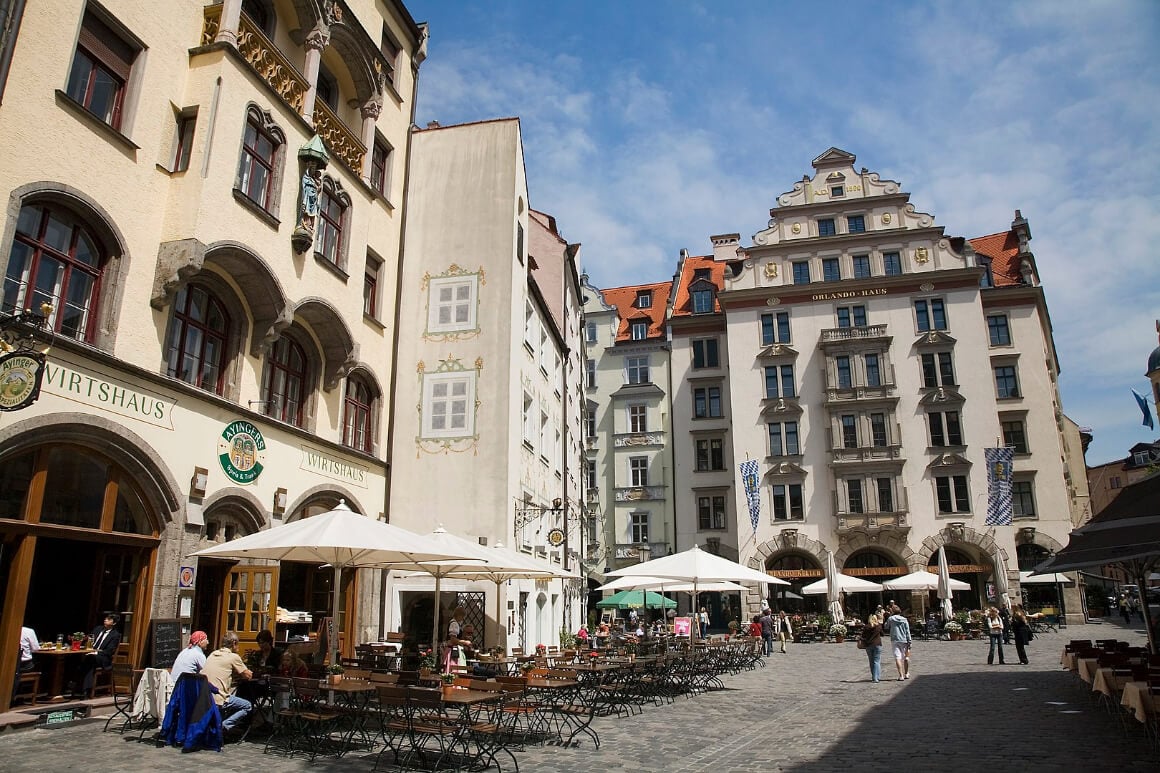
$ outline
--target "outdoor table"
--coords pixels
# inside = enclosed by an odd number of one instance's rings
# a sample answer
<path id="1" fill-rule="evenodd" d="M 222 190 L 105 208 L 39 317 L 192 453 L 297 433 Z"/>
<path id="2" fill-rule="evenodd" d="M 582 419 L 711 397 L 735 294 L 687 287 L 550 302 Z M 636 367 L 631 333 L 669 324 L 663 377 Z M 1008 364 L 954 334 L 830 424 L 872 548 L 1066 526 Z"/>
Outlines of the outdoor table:
<path id="1" fill-rule="evenodd" d="M 462 745 L 465 756 L 477 763 L 486 755 L 489 763 L 494 760 L 495 753 L 503 746 L 500 742 L 503 735 L 503 711 L 497 711 L 490 722 L 479 722 L 479 711 L 482 706 L 496 702 L 502 703 L 506 693 L 451 686 L 445 686 L 442 690 L 442 699 L 445 711 L 450 714 L 453 708 L 457 709 L 456 724 L 456 737 L 452 745 Z M 475 755 L 471 753 L 471 742 L 475 743 Z M 483 732 L 481 728 L 490 728 L 491 732 Z"/>
<path id="2" fill-rule="evenodd" d="M 1155 706 L 1148 682 L 1140 682 L 1130 681 L 1124 685 L 1121 705 L 1134 715 L 1139 722 L 1146 724 L 1155 711 Z"/>
<path id="3" fill-rule="evenodd" d="M 1097 692 L 1109 697 L 1114 697 L 1124 689 L 1124 685 L 1131 681 L 1130 675 L 1116 675 L 1113 668 L 1107 667 L 1098 669 L 1092 683 L 1093 692 Z"/>
<path id="4" fill-rule="evenodd" d="M 590 726 L 594 716 L 594 698 L 585 699 L 581 689 L 583 683 L 579 680 L 532 677 L 525 680 L 525 691 L 530 694 L 540 694 L 534 701 L 540 705 L 548 715 L 558 720 L 554 723 L 557 739 L 562 745 L 569 745 L 581 731 L 594 740 L 595 747 L 599 748 L 599 737 Z M 562 729 L 567 726 L 571 731 L 566 740 L 563 736 Z"/>
<path id="5" fill-rule="evenodd" d="M 1079 676 L 1085 683 L 1092 684 L 1095 676 L 1095 672 L 1099 669 L 1099 660 L 1096 658 L 1078 658 L 1077 663 L 1077 671 Z"/>
<path id="6" fill-rule="evenodd" d="M 66 662 L 71 658 L 80 657 L 96 651 L 92 649 L 73 650 L 69 648 L 56 649 L 42 648 L 34 653 L 34 657 L 40 658 L 51 667 L 39 669 L 49 675 L 47 692 L 50 699 L 61 697 L 65 686 L 65 670 Z"/>
<path id="7" fill-rule="evenodd" d="M 354 736 L 358 735 L 362 744 L 368 746 L 374 745 L 366 731 L 366 723 L 368 716 L 368 708 L 371 698 L 375 695 L 376 685 L 366 680 L 345 678 L 336 683 L 320 685 L 328 694 L 328 703 L 342 710 L 344 715 L 349 721 L 349 728 L 343 736 L 337 756 L 341 757 L 354 746 Z"/>
<path id="8" fill-rule="evenodd" d="M 1064 668 L 1070 671 L 1076 671 L 1078 666 L 1077 661 L 1078 657 L 1078 653 L 1065 651 L 1061 654 L 1060 663 Z"/>

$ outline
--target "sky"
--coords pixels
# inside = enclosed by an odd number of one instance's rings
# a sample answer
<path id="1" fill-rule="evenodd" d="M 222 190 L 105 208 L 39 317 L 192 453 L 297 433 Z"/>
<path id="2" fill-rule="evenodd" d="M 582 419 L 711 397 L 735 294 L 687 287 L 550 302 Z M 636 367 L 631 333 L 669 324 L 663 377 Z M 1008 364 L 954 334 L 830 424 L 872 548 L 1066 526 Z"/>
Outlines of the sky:
<path id="1" fill-rule="evenodd" d="M 555 216 L 564 239 L 581 243 L 581 266 L 599 288 L 671 279 L 682 248 L 697 256 L 711 253 L 710 234 L 739 232 L 744 246 L 765 226 L 776 197 L 812 171 L 810 161 L 833 145 L 857 155 L 857 164 L 898 182 L 919 211 L 931 213 L 949 236 L 975 237 L 1007 230 L 1017 207 L 1027 219 L 1060 359 L 1063 408 L 1074 421 L 1095 431 L 1088 464 L 1123 458 L 1133 444 L 1160 437 L 1144 426 L 1130 389 L 1149 395 L 1146 360 L 1158 343 L 1155 319 L 1160 318 L 1160 196 L 1156 194 L 1160 160 L 1160 57 L 1160 3 L 1153 0 L 1004 2 L 765 2 L 733 0 L 489 0 L 485 2 L 410 0 L 406 7 L 431 29 L 427 60 L 421 65 L 416 122 L 449 124 L 513 116 L 520 117 L 531 206 Z"/>

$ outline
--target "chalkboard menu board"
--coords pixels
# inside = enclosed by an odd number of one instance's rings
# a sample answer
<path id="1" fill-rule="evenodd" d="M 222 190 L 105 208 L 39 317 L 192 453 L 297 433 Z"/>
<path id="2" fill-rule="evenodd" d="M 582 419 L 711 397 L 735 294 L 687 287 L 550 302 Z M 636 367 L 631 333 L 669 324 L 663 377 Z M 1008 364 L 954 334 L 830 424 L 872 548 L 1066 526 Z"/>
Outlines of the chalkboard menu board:
<path id="1" fill-rule="evenodd" d="M 183 638 L 180 621 L 176 619 L 151 619 L 149 626 L 149 663 L 152 668 L 170 668 L 182 648 Z"/>

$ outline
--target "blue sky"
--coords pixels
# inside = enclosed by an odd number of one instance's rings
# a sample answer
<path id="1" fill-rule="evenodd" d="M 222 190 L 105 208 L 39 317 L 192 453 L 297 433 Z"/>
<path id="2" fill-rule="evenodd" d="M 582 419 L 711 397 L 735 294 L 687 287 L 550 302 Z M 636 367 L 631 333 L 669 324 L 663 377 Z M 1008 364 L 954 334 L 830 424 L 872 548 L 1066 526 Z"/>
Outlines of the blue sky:
<path id="1" fill-rule="evenodd" d="M 858 155 L 858 164 L 899 182 L 919 210 L 932 213 L 949 235 L 971 237 L 1007 230 L 1016 207 L 1028 218 L 1062 367 L 1061 384 L 1065 413 L 1096 432 L 1087 460 L 1093 464 L 1125 456 L 1130 445 L 1158 437 L 1141 424 L 1130 388 L 1149 394 L 1145 363 L 1157 340 L 1154 320 L 1160 316 L 1160 198 L 1157 194 L 1160 111 L 1160 3 L 1149 0 L 1114 2 L 743 2 L 494 0 L 487 2 L 410 1 L 413 18 L 430 23 L 429 55 L 420 72 L 419 126 L 513 116 L 521 118 L 532 207 L 555 215 L 565 239 L 582 243 L 581 263 L 599 287 L 669 279 L 682 248 L 708 255 L 711 234 L 739 232 L 745 245 L 765 225 L 776 196 L 811 171 L 810 160 L 833 145 Z"/>

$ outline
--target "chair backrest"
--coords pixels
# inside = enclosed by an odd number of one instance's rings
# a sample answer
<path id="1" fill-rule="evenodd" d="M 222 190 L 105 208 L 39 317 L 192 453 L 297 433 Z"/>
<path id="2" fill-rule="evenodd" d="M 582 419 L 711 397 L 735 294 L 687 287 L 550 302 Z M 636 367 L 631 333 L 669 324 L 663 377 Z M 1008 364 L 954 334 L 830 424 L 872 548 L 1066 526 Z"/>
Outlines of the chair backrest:
<path id="1" fill-rule="evenodd" d="M 396 684 L 399 680 L 399 673 L 388 673 L 372 672 L 369 678 L 372 683 L 377 684 Z"/>
<path id="2" fill-rule="evenodd" d="M 397 684 L 402 685 L 419 685 L 420 675 L 418 671 L 399 671 L 397 674 Z"/>
<path id="3" fill-rule="evenodd" d="M 111 681 L 113 694 L 123 696 L 135 694 L 136 682 L 144 672 L 138 672 L 136 675 L 131 665 L 127 662 L 123 663 L 114 663 L 112 667 Z"/>
<path id="4" fill-rule="evenodd" d="M 353 679 L 361 679 L 365 680 L 369 679 L 372 673 L 371 669 L 357 668 L 346 668 L 344 675 L 345 677 Z"/>
<path id="5" fill-rule="evenodd" d="M 547 673 L 547 678 L 551 679 L 568 680 L 576 680 L 578 675 L 576 671 L 571 669 L 549 669 Z"/>
<path id="6" fill-rule="evenodd" d="M 402 644 L 405 638 L 405 633 L 396 631 L 394 632 L 388 632 L 386 635 L 386 642 L 391 643 Z"/>
<path id="7" fill-rule="evenodd" d="M 521 689 L 527 685 L 527 678 L 519 676 L 497 676 L 495 679 L 497 683 L 506 684 L 520 687 Z"/>
<path id="8" fill-rule="evenodd" d="M 438 708 L 442 706 L 442 689 L 431 689 L 419 687 L 407 687 L 406 690 L 408 704 L 411 709 L 418 709 L 420 710 Z"/>
<path id="9" fill-rule="evenodd" d="M 524 655 L 524 651 L 522 647 L 511 647 L 511 655 L 514 657 L 520 657 Z"/>

